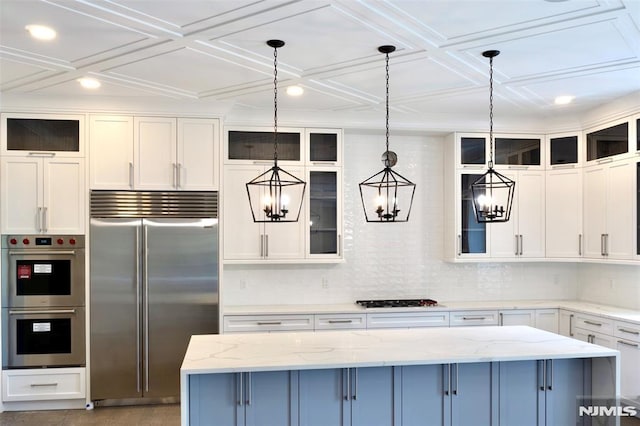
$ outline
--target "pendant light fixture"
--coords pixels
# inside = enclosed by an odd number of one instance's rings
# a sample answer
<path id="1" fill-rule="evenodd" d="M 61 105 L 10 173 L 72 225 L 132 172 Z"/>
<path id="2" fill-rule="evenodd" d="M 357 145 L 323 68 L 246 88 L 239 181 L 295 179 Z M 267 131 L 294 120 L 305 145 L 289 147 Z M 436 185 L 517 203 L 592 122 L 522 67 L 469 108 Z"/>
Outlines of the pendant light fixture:
<path id="1" fill-rule="evenodd" d="M 284 170 L 278 166 L 278 137 L 277 124 L 278 120 L 277 97 L 278 93 L 277 84 L 277 49 L 285 45 L 284 41 L 278 40 L 269 40 L 266 44 L 274 49 L 274 130 L 273 135 L 274 149 L 273 166 L 246 184 L 247 192 L 254 222 L 297 222 L 301 211 L 306 186 L 305 182 Z"/>
<path id="2" fill-rule="evenodd" d="M 515 182 L 494 170 L 493 155 L 493 147 L 494 143 L 493 132 L 493 58 L 500 53 L 498 50 L 489 50 L 482 53 L 483 56 L 489 58 L 490 62 L 490 115 L 490 130 L 489 134 L 490 152 L 487 172 L 474 182 L 471 186 L 475 216 L 478 223 L 488 223 L 505 222 L 509 221 L 510 217 L 515 187 Z"/>
<path id="3" fill-rule="evenodd" d="M 382 155 L 383 170 L 377 173 L 359 184 L 360 191 L 366 222 L 407 222 L 410 214 L 416 185 L 391 169 L 397 164 L 397 156 L 395 152 L 389 150 L 389 53 L 396 51 L 394 45 L 379 46 L 378 51 L 386 55 L 386 150 Z"/>

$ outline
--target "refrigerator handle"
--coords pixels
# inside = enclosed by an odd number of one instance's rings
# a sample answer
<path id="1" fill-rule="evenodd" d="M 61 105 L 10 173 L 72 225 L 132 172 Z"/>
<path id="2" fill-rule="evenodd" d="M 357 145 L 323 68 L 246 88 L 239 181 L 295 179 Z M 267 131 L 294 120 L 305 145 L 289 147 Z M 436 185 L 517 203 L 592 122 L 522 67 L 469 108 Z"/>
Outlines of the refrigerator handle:
<path id="1" fill-rule="evenodd" d="M 141 311 L 141 299 L 140 294 L 141 290 L 139 285 L 136 285 L 136 336 L 137 334 L 136 343 L 136 370 L 137 392 L 141 392 L 141 373 L 140 369 L 141 361 L 141 352 L 140 348 L 141 334 Z M 136 284 L 140 282 L 140 230 L 136 228 L 135 237 L 136 262 L 135 267 Z"/>
<path id="2" fill-rule="evenodd" d="M 144 371 L 145 391 L 149 392 L 149 317 L 148 294 L 148 239 L 147 228 L 144 224 L 142 228 L 143 236 L 143 250 L 144 254 L 143 265 L 143 308 L 144 320 L 143 318 L 144 326 L 144 352 L 145 360 Z"/>

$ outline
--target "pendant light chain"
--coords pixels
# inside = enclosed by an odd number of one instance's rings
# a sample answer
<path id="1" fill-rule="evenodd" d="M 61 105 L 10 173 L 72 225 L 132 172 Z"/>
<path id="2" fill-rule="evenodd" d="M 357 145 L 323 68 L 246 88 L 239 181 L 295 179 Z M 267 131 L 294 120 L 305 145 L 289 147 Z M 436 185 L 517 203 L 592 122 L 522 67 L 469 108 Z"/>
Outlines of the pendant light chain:
<path id="1" fill-rule="evenodd" d="M 386 53 L 386 152 L 390 151 L 389 150 L 389 133 L 390 135 L 389 128 L 389 53 Z"/>
<path id="2" fill-rule="evenodd" d="M 278 155 L 277 148 L 278 150 L 277 131 L 277 120 L 278 116 L 277 105 L 278 107 L 277 98 L 278 93 L 277 84 L 277 47 L 274 47 L 274 107 L 274 161 L 277 166 Z"/>
<path id="3" fill-rule="evenodd" d="M 490 132 L 489 137 L 490 141 L 490 158 L 488 164 L 489 168 L 493 168 L 493 144 L 494 140 L 493 135 L 493 57 L 490 57 L 490 78 L 489 85 L 490 91 L 489 106 L 490 112 L 489 116 L 490 120 Z"/>

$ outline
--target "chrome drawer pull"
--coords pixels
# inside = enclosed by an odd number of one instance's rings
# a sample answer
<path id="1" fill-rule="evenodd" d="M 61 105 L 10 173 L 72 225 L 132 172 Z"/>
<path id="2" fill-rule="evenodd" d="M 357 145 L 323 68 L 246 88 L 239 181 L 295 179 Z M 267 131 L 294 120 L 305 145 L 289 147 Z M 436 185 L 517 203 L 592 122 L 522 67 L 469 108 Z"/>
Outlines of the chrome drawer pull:
<path id="1" fill-rule="evenodd" d="M 30 384 L 30 387 L 49 387 L 54 386 L 54 387 L 58 386 L 58 383 L 38 383 L 34 384 Z"/>
<path id="2" fill-rule="evenodd" d="M 266 325 L 282 325 L 282 322 L 280 321 L 269 321 L 267 322 L 257 322 L 257 325 L 261 325 L 259 326 Z"/>
<path id="3" fill-rule="evenodd" d="M 19 311 L 14 310 L 10 310 L 9 313 L 11 315 L 22 315 L 29 314 L 27 315 L 38 314 L 75 314 L 77 310 L 73 309 L 61 309 L 57 310 L 17 310 Z"/>
<path id="4" fill-rule="evenodd" d="M 622 328 L 617 329 L 621 332 L 622 332 L 635 335 L 640 335 L 640 332 L 638 331 L 633 331 L 624 329 Z"/>
<path id="5" fill-rule="evenodd" d="M 333 324 L 346 324 L 351 323 L 354 321 L 350 320 L 328 320 L 328 323 Z"/>
<path id="6" fill-rule="evenodd" d="M 600 326 L 598 327 L 602 326 L 602 323 L 598 323 L 586 320 L 584 320 L 584 323 L 587 324 L 595 326 Z"/>
<path id="7" fill-rule="evenodd" d="M 620 340 L 618 340 L 618 343 L 628 346 L 634 347 L 636 348 L 640 347 L 640 345 L 638 344 L 634 344 L 630 343 Z"/>
<path id="8" fill-rule="evenodd" d="M 486 317 L 482 316 L 484 317 L 463 317 L 462 319 L 466 321 L 467 320 L 486 320 Z"/>

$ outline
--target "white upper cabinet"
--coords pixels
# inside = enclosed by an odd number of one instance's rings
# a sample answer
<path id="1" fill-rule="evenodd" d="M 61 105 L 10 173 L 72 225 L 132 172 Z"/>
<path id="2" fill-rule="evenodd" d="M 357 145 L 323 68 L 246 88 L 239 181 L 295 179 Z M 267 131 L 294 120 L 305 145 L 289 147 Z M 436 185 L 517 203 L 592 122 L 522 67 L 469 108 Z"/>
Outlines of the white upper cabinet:
<path id="1" fill-rule="evenodd" d="M 527 171 L 505 171 L 504 175 L 516 182 L 511 218 L 508 222 L 488 224 L 491 241 L 491 257 L 496 258 L 543 258 L 545 254 L 545 177 L 544 172 L 535 170 Z"/>
<path id="2" fill-rule="evenodd" d="M 342 260 L 342 129 L 306 129 L 278 128 L 278 163 L 284 170 L 305 181 L 306 185 L 300 216 L 298 222 L 254 223 L 249 204 L 246 183 L 272 167 L 274 151 L 273 128 L 225 128 L 224 201 L 223 205 L 224 259 L 231 263 L 261 262 L 266 261 L 291 262 L 334 262 Z"/>
<path id="3" fill-rule="evenodd" d="M 65 157 L 85 157 L 85 138 L 84 115 L 60 114 L 38 114 L 4 113 L 1 116 L 1 129 L 2 127 L 0 150 L 1 156 L 17 156 L 50 154 Z"/>
<path id="4" fill-rule="evenodd" d="M 2 158 L 0 165 L 2 171 L 1 188 L 1 202 L 2 234 L 15 233 L 35 234 L 39 233 L 74 234 L 83 234 L 85 230 L 85 216 L 86 208 L 84 158 L 56 158 L 52 156 L 42 157 L 35 156 L 25 157 L 16 157 L 10 156 Z"/>
<path id="5" fill-rule="evenodd" d="M 636 161 L 622 160 L 603 164 L 598 164 L 586 167 L 584 173 L 584 256 L 588 258 L 627 260 L 634 256 L 634 211 L 637 194 L 637 189 L 634 183 L 637 177 Z"/>
<path id="6" fill-rule="evenodd" d="M 117 116 L 91 116 L 90 124 L 91 189 L 130 190 L 217 190 L 219 177 L 219 123 L 217 119 L 207 119 Z"/>
<path id="7" fill-rule="evenodd" d="M 219 125 L 218 120 L 204 119 L 194 119 L 180 118 L 177 122 L 177 188 L 184 190 L 209 190 L 218 188 L 219 162 Z"/>
<path id="8" fill-rule="evenodd" d="M 633 128 L 631 119 L 626 118 L 588 129 L 584 131 L 584 136 L 586 147 L 586 158 L 587 164 L 599 164 L 605 161 L 611 161 L 629 157 L 631 153 L 637 150 L 636 145 L 630 135 Z"/>
<path id="9" fill-rule="evenodd" d="M 583 248 L 582 211 L 582 183 L 583 171 L 581 167 L 583 147 L 581 132 L 567 133 L 548 135 L 546 147 L 547 148 L 546 197 L 546 216 L 545 220 L 546 232 L 546 258 L 578 258 L 582 256 Z"/>
<path id="10" fill-rule="evenodd" d="M 177 141 L 176 118 L 150 117 L 134 117 L 134 188 L 142 190 L 151 190 L 178 189 Z"/>
<path id="11" fill-rule="evenodd" d="M 90 164 L 90 189 L 133 190 L 133 173 L 134 169 L 133 146 L 133 117 L 127 116 L 91 116 L 89 122 L 89 134 L 90 146 L 89 150 Z"/>

